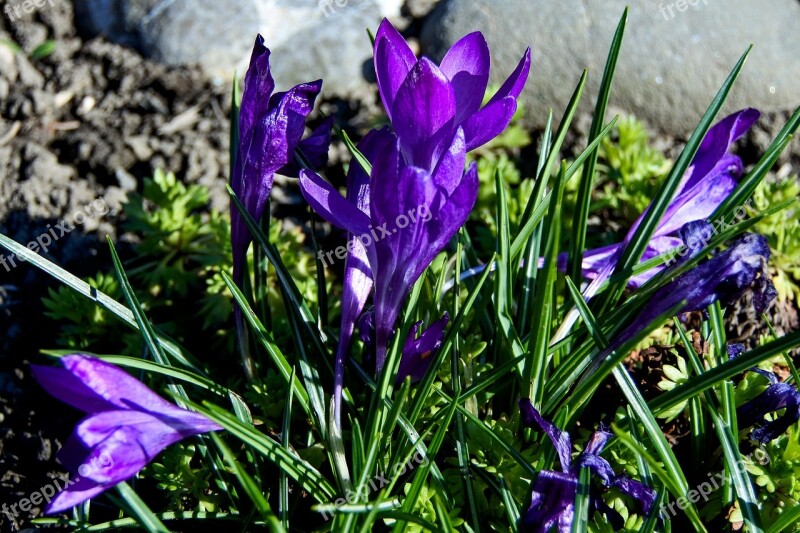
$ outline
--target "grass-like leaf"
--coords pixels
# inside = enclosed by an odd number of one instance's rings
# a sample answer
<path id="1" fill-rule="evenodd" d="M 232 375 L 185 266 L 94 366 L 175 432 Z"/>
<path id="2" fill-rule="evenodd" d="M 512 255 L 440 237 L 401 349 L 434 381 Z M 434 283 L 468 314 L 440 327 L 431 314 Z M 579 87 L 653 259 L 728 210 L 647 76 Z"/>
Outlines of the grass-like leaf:
<path id="1" fill-rule="evenodd" d="M 123 500 L 127 509 L 133 516 L 142 528 L 151 533 L 170 533 L 167 528 L 130 486 L 128 483 L 123 481 L 116 485 L 116 490 Z"/>
<path id="2" fill-rule="evenodd" d="M 578 188 L 572 229 L 568 271 L 569 275 L 576 280 L 582 279 L 582 264 L 586 241 L 586 234 L 589 212 L 594 184 L 597 160 L 599 152 L 599 148 L 593 148 L 583 168 L 583 174 Z M 609 52 L 594 111 L 592 123 L 588 137 L 590 141 L 599 137 L 602 131 L 617 62 L 623 39 L 629 9 L 625 7 L 615 32 Z"/>

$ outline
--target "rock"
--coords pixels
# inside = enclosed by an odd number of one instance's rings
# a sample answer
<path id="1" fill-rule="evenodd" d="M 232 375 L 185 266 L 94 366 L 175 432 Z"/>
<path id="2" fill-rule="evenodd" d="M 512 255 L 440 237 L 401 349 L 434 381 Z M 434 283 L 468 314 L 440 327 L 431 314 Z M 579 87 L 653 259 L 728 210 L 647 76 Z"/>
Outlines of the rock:
<path id="1" fill-rule="evenodd" d="M 412 17 L 419 19 L 424 17 L 429 14 L 440 0 L 406 0 L 405 8 Z"/>
<path id="2" fill-rule="evenodd" d="M 728 99 L 724 112 L 750 106 L 766 110 L 792 109 L 800 103 L 800 44 L 795 37 L 800 17 L 800 4 L 795 0 L 772 0 L 768 4 L 743 0 L 712 2 L 705 0 L 680 0 L 644 6 L 640 2 L 631 7 L 612 92 L 611 103 L 644 119 L 662 131 L 685 137 L 693 129 L 740 56 L 751 42 L 756 44 Z M 565 107 L 584 68 L 589 68 L 589 79 L 583 101 L 584 109 L 592 109 L 615 28 L 627 2 L 623 0 L 582 1 L 570 0 L 551 2 L 540 0 L 444 0 L 426 22 L 422 35 L 424 52 L 439 60 L 452 43 L 470 31 L 481 30 L 488 40 L 493 55 L 492 82 L 497 83 L 510 73 L 528 45 L 532 48 L 532 77 L 523 95 L 529 125 L 543 126 L 548 108 L 553 108 L 558 116 Z"/>
<path id="3" fill-rule="evenodd" d="M 226 2 L 210 0 L 81 0 L 76 0 L 76 11 L 85 19 L 84 26 L 92 33 L 103 34 L 113 41 L 138 47 L 150 57 L 170 65 L 198 63 L 217 78 L 228 79 L 235 70 L 243 74 L 257 32 L 262 34 L 273 53 L 273 69 L 279 88 L 320 78 L 325 79 L 325 91 L 329 94 L 346 95 L 365 86 L 364 65 L 371 57 L 371 48 L 365 29 L 376 29 L 382 17 L 398 17 L 404 0 L 238 0 Z"/>
<path id="4" fill-rule="evenodd" d="M 40 88 L 44 83 L 44 77 L 36 68 L 24 54 L 16 54 L 16 60 L 17 70 L 21 84 L 26 87 Z"/>
<path id="5" fill-rule="evenodd" d="M 15 54 L 11 47 L 0 43 L 0 77 L 4 78 L 9 82 L 15 82 L 18 74 L 15 58 Z"/>
<path id="6" fill-rule="evenodd" d="M 366 75 L 370 75 L 372 50 L 366 29 L 375 31 L 383 17 L 393 17 L 399 14 L 402 0 L 306 0 L 289 2 L 281 0 L 271 0 L 261 8 L 262 20 L 271 22 L 262 34 L 273 53 L 271 65 L 280 88 L 319 78 L 324 80 L 323 93 L 346 96 L 368 87 Z M 291 28 L 290 32 L 285 31 L 287 25 Z"/>

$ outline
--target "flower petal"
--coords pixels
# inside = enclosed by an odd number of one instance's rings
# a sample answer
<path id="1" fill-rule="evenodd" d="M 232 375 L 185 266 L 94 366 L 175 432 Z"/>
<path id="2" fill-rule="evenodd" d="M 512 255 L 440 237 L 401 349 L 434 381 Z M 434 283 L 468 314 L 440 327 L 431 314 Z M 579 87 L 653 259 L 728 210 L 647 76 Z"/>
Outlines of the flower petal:
<path id="1" fill-rule="evenodd" d="M 449 319 L 448 313 L 444 313 L 443 317 L 433 322 L 417 339 L 416 335 L 422 322 L 418 322 L 413 326 L 405 343 L 396 381 L 401 382 L 410 375 L 412 384 L 422 380 L 433 359 L 432 355 L 441 345 L 445 329 Z"/>
<path id="2" fill-rule="evenodd" d="M 110 410 L 119 407 L 104 398 L 69 371 L 63 368 L 34 365 L 30 365 L 32 373 L 37 382 L 52 396 L 76 408 L 88 413 Z"/>
<path id="3" fill-rule="evenodd" d="M 411 278 L 416 280 L 425 268 L 451 240 L 466 222 L 475 205 L 477 199 L 479 184 L 477 165 L 473 162 L 468 168 L 461 181 L 437 211 L 435 205 L 430 208 L 431 218 L 420 225 L 424 227 L 430 248 L 422 251 L 424 255 L 420 262 L 425 263 L 425 267 L 414 271 Z"/>
<path id="4" fill-rule="evenodd" d="M 397 181 L 389 181 L 390 174 L 383 176 L 377 167 L 373 166 L 373 177 L 377 168 L 380 180 L 373 179 L 373 195 L 370 203 L 374 225 L 388 230 L 388 234 L 379 239 L 375 244 L 377 260 L 374 272 L 379 273 L 375 280 L 375 321 L 377 354 L 376 361 L 378 372 L 382 369 L 385 351 L 404 300 L 412 285 L 441 249 L 436 247 L 431 241 L 434 230 L 430 226 L 437 219 L 434 209 L 441 202 L 442 192 L 437 189 L 430 174 L 418 167 L 402 167 Z M 413 223 L 410 218 L 411 214 L 417 215 L 422 207 L 433 217 L 429 219 L 419 218 Z M 390 158 L 388 166 L 393 166 Z"/>
<path id="5" fill-rule="evenodd" d="M 437 187 L 444 188 L 448 196 L 452 194 L 463 178 L 467 157 L 467 153 L 463 128 L 459 127 L 454 138 L 452 143 L 446 152 L 441 157 L 433 173 L 433 180 Z"/>
<path id="6" fill-rule="evenodd" d="M 711 179 L 703 180 L 674 199 L 669 206 L 656 231 L 656 236 L 667 235 L 675 232 L 690 221 L 709 219 L 718 206 L 727 198 L 736 187 L 737 183 L 730 174 L 720 174 Z"/>
<path id="7" fill-rule="evenodd" d="M 509 96 L 487 104 L 479 111 L 471 116 L 463 125 L 468 152 L 488 142 L 503 132 L 510 123 L 517 108 L 516 100 Z"/>
<path id="8" fill-rule="evenodd" d="M 521 520 L 527 531 L 544 532 L 550 531 L 556 525 L 558 533 L 571 533 L 574 516 L 574 502 L 578 486 L 578 479 L 575 475 L 547 470 L 540 471 L 532 491 L 531 504 Z"/>
<path id="9" fill-rule="evenodd" d="M 487 105 L 494 103 L 510 96 L 516 99 L 521 93 L 526 83 L 529 74 L 531 61 L 531 49 L 527 48 L 517 67 L 507 79 L 500 88 L 490 100 Z"/>
<path id="10" fill-rule="evenodd" d="M 757 109 L 748 108 L 729 115 L 709 129 L 692 161 L 691 172 L 679 192 L 693 187 L 712 172 L 735 142 L 745 134 L 760 117 L 760 113 Z"/>
<path id="11" fill-rule="evenodd" d="M 64 402 L 90 413 L 107 410 L 112 406 L 118 409 L 132 409 L 174 416 L 180 416 L 182 412 L 189 413 L 159 396 L 145 385 L 121 369 L 99 359 L 80 354 L 73 354 L 60 358 L 66 372 L 72 375 L 74 379 L 65 379 L 63 383 L 53 382 L 50 378 L 66 375 L 56 373 L 42 374 L 41 367 L 36 369 L 36 377 L 46 375 L 44 385 L 50 394 Z M 83 392 L 76 386 L 75 379 L 84 384 L 86 388 Z M 99 398 L 98 402 L 93 404 L 92 394 Z M 70 397 L 73 393 L 79 396 Z"/>
<path id="12" fill-rule="evenodd" d="M 624 476 L 618 476 L 613 479 L 612 486 L 641 503 L 644 514 L 649 512 L 656 498 L 656 494 L 654 490 L 640 482 Z"/>
<path id="13" fill-rule="evenodd" d="M 791 398 L 797 394 L 797 390 L 790 384 L 786 383 L 774 383 L 769 386 L 760 394 L 737 409 L 737 419 L 740 427 L 748 427 L 762 421 L 765 415 L 769 414 L 784 408 L 792 401 Z"/>
<path id="14" fill-rule="evenodd" d="M 297 152 L 300 152 L 305 159 L 311 169 L 319 169 L 324 168 L 327 164 L 331 133 L 335 117 L 330 116 L 324 119 L 320 125 L 307 137 L 300 142 L 297 148 Z M 289 162 L 276 172 L 286 176 L 298 177 L 301 167 L 295 159 Z"/>
<path id="15" fill-rule="evenodd" d="M 271 73 L 269 60 L 271 51 L 265 46 L 263 37 L 259 34 L 254 44 L 248 69 L 245 76 L 241 104 L 239 112 L 239 124 L 240 132 L 250 132 L 257 117 L 267 115 L 269 100 L 275 86 Z"/>
<path id="16" fill-rule="evenodd" d="M 76 465 L 77 455 L 73 452 L 62 461 L 70 470 L 101 484 L 115 484 L 134 475 L 151 461 L 164 449 L 170 445 L 190 436 L 222 428 L 204 417 L 191 424 L 183 420 L 159 417 L 148 413 L 133 411 L 107 411 L 90 416 L 76 427 L 74 435 L 87 452 L 81 464 Z M 90 466 L 105 464 L 109 466 L 102 468 Z M 80 471 L 88 466 L 86 473 Z"/>
<path id="17" fill-rule="evenodd" d="M 479 32 L 473 32 L 463 37 L 452 46 L 440 63 L 440 69 L 451 82 L 455 95 L 457 109 L 455 123 L 460 124 L 480 109 L 483 97 L 489 80 L 490 62 L 489 48 L 483 35 Z"/>
<path id="18" fill-rule="evenodd" d="M 244 205 L 247 211 L 256 221 L 260 220 L 272 187 L 275 172 L 294 161 L 294 153 L 304 133 L 306 117 L 311 111 L 322 84 L 321 80 L 310 83 L 297 85 L 285 93 L 276 93 L 269 98 L 269 111 L 264 112 L 263 103 L 254 107 L 261 113 L 245 120 L 253 122 L 247 130 L 240 121 L 239 145 L 230 186 Z M 252 239 L 248 229 L 233 202 L 231 208 L 231 234 L 234 274 L 234 281 L 241 284 L 247 248 Z M 267 99 L 266 95 L 259 94 L 252 97 Z M 242 107 L 254 105 L 243 100 Z"/>
<path id="19" fill-rule="evenodd" d="M 554 424 L 543 418 L 539 412 L 533 406 L 532 402 L 528 398 L 524 398 L 519 401 L 519 406 L 521 414 L 521 420 L 524 427 L 533 428 L 535 423 L 548 436 L 556 450 L 560 463 L 563 472 L 569 472 L 571 460 L 571 441 L 568 433 L 557 428 Z"/>
<path id="20" fill-rule="evenodd" d="M 649 304 L 637 315 L 636 320 L 619 334 L 609 349 L 616 349 L 666 311 L 684 302 L 678 313 L 702 310 L 718 300 L 724 305 L 731 305 L 748 287 L 755 287 L 754 307 L 759 315 L 776 295 L 766 268 L 770 253 L 766 238 L 756 234 L 744 234 L 727 249 L 678 277 L 654 293 Z M 711 225 L 703 221 L 697 221 L 681 228 L 681 239 L 687 244 L 689 256 L 698 253 L 713 233 Z M 672 268 L 683 262 L 679 260 Z"/>
<path id="21" fill-rule="evenodd" d="M 59 514 L 96 496 L 111 487 L 98 484 L 88 479 L 82 478 L 76 482 L 72 482 L 59 492 L 46 508 L 45 514 Z M 67 480 L 62 482 L 66 484 Z"/>
<path id="22" fill-rule="evenodd" d="M 393 125 L 399 139 L 402 152 L 407 163 L 425 169 L 433 169 L 442 153 L 450 146 L 455 130 L 456 99 L 453 87 L 448 79 L 433 62 L 423 57 L 414 65 L 398 91 L 392 109 Z"/>
<path id="23" fill-rule="evenodd" d="M 386 18 L 381 23 L 375 37 L 374 50 L 374 63 L 378 87 L 387 114 L 391 122 L 395 98 L 400 87 L 417 61 L 413 52 L 405 40 Z"/>
<path id="24" fill-rule="evenodd" d="M 609 486 L 615 475 L 609 462 L 597 454 L 583 452 L 577 459 L 573 465 L 571 471 L 573 474 L 577 475 L 582 467 L 587 467 L 597 476 L 602 480 L 604 486 Z"/>
<path id="25" fill-rule="evenodd" d="M 299 184 L 303 196 L 316 213 L 332 224 L 357 235 L 368 232 L 369 217 L 365 214 L 353 203 L 344 198 L 340 193 L 318 175 L 305 169 L 300 171 Z"/>

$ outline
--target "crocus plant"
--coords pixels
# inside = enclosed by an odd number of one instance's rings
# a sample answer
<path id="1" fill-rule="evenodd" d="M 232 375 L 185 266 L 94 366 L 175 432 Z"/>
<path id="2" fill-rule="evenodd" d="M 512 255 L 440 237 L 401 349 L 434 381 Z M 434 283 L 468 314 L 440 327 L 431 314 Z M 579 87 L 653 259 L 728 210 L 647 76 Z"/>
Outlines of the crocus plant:
<path id="1" fill-rule="evenodd" d="M 300 157 L 306 165 L 323 166 L 327 161 L 332 119 L 325 120 L 308 138 L 303 140 L 306 118 L 313 109 L 315 101 L 322 87 L 322 80 L 297 85 L 285 92 L 273 93 L 275 85 L 270 69 L 270 51 L 266 48 L 262 35 L 257 35 L 245 80 L 238 120 L 238 143 L 230 187 L 242 201 L 249 215 L 258 222 L 263 215 L 276 173 L 296 176 L 300 167 L 296 160 Z M 233 202 L 230 209 L 233 264 L 233 279 L 242 289 L 246 268 L 246 254 L 253 237 Z M 233 310 L 246 373 L 251 377 L 253 372 L 248 350 L 241 310 L 237 307 Z"/>
<path id="2" fill-rule="evenodd" d="M 388 121 L 347 146 L 352 153 L 343 194 L 331 183 L 339 173 L 325 173 L 333 118 L 305 133 L 323 84 L 319 79 L 276 94 L 268 50 L 261 35 L 255 41 L 233 132 L 231 189 L 245 209 L 230 211 L 233 283 L 220 272 L 235 296 L 234 321 L 248 380 L 214 366 L 214 360 L 188 352 L 203 345 L 203 330 L 169 339 L 146 321 L 155 307 L 139 304 L 118 260 L 114 264 L 131 310 L 75 279 L 70 284 L 145 333 L 133 356 L 162 347 L 170 359 L 125 364 L 183 381 L 187 409 L 169 402 L 123 370 L 96 357 L 79 353 L 61 357 L 59 366 L 32 366 L 33 376 L 50 395 L 86 413 L 57 455 L 61 462 L 77 478 L 54 497 L 46 511 L 58 514 L 136 476 L 167 447 L 193 436 L 224 429 L 226 434 L 203 437 L 203 490 L 215 493 L 216 519 L 234 521 L 237 529 L 369 531 L 376 527 L 485 530 L 578 531 L 587 503 L 594 519 L 622 528 L 621 516 L 606 503 L 621 496 L 652 525 L 670 519 L 655 510 L 656 494 L 674 493 L 687 482 L 640 392 L 637 379 L 621 383 L 631 425 L 647 430 L 614 443 L 613 454 L 602 454 L 612 436 L 602 423 L 580 452 L 573 453 L 571 435 L 544 417 L 592 424 L 625 408 L 622 396 L 597 401 L 595 391 L 626 354 L 620 353 L 662 316 L 737 304 L 748 290 L 757 316 L 766 311 L 776 295 L 770 276 L 768 238 L 736 227 L 719 251 L 708 246 L 715 234 L 710 218 L 721 206 L 739 208 L 742 194 L 764 177 L 767 165 L 760 165 L 739 183 L 745 165 L 732 148 L 759 119 L 759 111 L 746 108 L 719 121 L 704 137 L 693 135 L 688 152 L 695 154 L 672 199 L 656 198 L 619 243 L 583 252 L 584 297 L 589 301 L 612 275 L 648 210 L 668 204 L 641 261 L 681 248 L 681 257 L 627 279 L 626 304 L 615 291 L 589 311 L 596 315 L 595 329 L 574 328 L 580 307 L 563 313 L 563 278 L 540 290 L 549 277 L 509 269 L 487 284 L 488 275 L 441 298 L 451 265 L 472 276 L 492 253 L 517 262 L 516 249 L 562 251 L 556 196 L 531 197 L 531 221 L 516 237 L 514 224 L 498 224 L 495 249 L 469 237 L 474 223 L 467 223 L 480 191 L 479 169 L 501 142 L 486 146 L 510 125 L 531 68 L 531 50 L 508 50 L 516 66 L 494 94 L 489 94 L 490 48 L 481 32 L 470 33 L 453 44 L 439 62 L 416 55 L 401 34 L 385 19 L 374 36 L 373 58 L 378 90 Z M 296 178 L 307 206 L 346 235 L 346 254 L 337 269 L 297 282 L 282 241 L 245 223 L 244 212 L 258 222 L 264 218 L 276 173 Z M 739 405 L 733 427 L 754 427 L 750 437 L 761 443 L 776 439 L 800 419 L 800 392 L 771 373 L 755 369 L 770 381 L 763 393 Z M 654 400 L 670 407 L 707 392 L 733 375 L 729 360 Z M 764 531 L 744 472 L 720 500 L 728 515 L 742 514 L 747 530 Z M 152 531 L 163 531 L 159 520 L 197 519 L 191 502 L 168 513 L 152 512 L 128 490 L 119 491 L 137 521 Z M 253 238 L 274 240 L 265 247 L 271 267 L 257 272 L 268 290 L 251 290 L 247 258 Z M 667 468 L 650 477 L 614 454 L 638 452 L 633 440 Z M 69 275 L 0 234 L 0 244 L 65 281 Z M 541 429 L 556 449 L 557 467 L 551 467 L 543 446 L 525 444 Z M 749 360 L 800 347 L 800 336 L 752 353 Z M 216 392 L 233 406 L 233 414 L 192 396 Z M 774 161 L 800 121 L 796 118 L 763 161 Z M 712 456 L 722 471 L 733 472 L 730 447 Z M 363 354 L 350 379 L 344 383 L 350 352 L 363 345 Z M 698 531 L 704 527 L 693 501 L 685 514 Z M 528 153 L 513 146 L 507 152 L 526 170 Z M 78 512 L 69 526 L 101 530 Z M 312 265 L 314 255 L 304 246 L 290 252 Z M 451 360 L 447 380 L 431 363 Z M 134 523 L 115 512 L 108 527 Z M 341 309 L 338 333 L 326 318 Z M 714 406 L 700 400 L 686 416 Z M 711 441 L 705 434 L 694 444 L 707 449 Z M 800 488 L 781 501 L 800 501 Z M 591 342 L 608 339 L 602 354 Z M 559 254 L 559 270 L 566 269 L 567 255 Z M 350 425 L 343 428 L 344 400 Z M 537 406 L 520 395 L 529 390 Z M 713 123 L 713 108 L 702 124 Z M 512 415 L 519 408 L 522 428 Z M 552 176 L 542 176 L 542 192 Z M 274 324 L 288 322 L 287 333 Z M 732 344 L 731 356 L 744 350 Z"/>
<path id="3" fill-rule="evenodd" d="M 336 360 L 335 411 L 339 420 L 341 389 L 345 363 L 354 325 L 367 300 L 370 290 L 374 288 L 373 303 L 376 371 L 382 371 L 393 330 L 405 299 L 413 284 L 464 224 L 477 198 L 478 182 L 476 165 L 472 164 L 465 172 L 467 152 L 491 140 L 507 127 L 516 109 L 516 100 L 523 88 L 530 68 L 530 50 L 526 51 L 517 68 L 485 107 L 480 107 L 489 79 L 489 49 L 479 31 L 466 36 L 452 47 L 439 66 L 427 58 L 416 58 L 407 43 L 387 20 L 383 21 L 376 36 L 374 48 L 375 66 L 379 90 L 392 128 L 370 132 L 359 147 L 371 166 L 370 177 L 354 161 L 348 175 L 348 198 L 344 198 L 316 173 L 304 170 L 300 172 L 300 186 L 305 198 L 318 214 L 333 224 L 348 231 L 350 243 L 345 272 L 342 324 Z M 400 364 L 400 377 L 407 374 L 419 379 L 427 366 L 428 351 L 422 352 L 425 357 L 410 349 L 405 351 Z M 446 320 L 439 320 L 434 331 L 422 333 L 419 344 L 435 346 L 440 342 Z M 407 225 L 401 221 L 420 211 L 428 214 L 427 220 Z"/>
<path id="4" fill-rule="evenodd" d="M 787 429 L 800 420 L 800 392 L 795 384 L 780 381 L 775 373 L 755 367 L 750 370 L 766 378 L 768 382 L 766 389 L 753 399 L 738 407 L 737 412 L 737 420 L 740 427 L 759 426 L 752 429 L 751 438 L 762 445 L 783 435 Z M 732 359 L 744 352 L 744 346 L 740 344 L 733 344 L 727 349 Z M 765 417 L 770 414 L 775 414 L 774 419 L 765 422 Z M 784 410 L 783 414 L 777 415 L 779 410 Z"/>

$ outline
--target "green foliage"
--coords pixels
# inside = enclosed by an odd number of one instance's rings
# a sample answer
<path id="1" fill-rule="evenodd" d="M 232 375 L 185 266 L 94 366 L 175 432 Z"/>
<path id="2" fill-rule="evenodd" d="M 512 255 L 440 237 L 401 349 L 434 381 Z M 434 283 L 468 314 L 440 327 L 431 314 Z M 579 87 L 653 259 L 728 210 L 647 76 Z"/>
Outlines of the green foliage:
<path id="1" fill-rule="evenodd" d="M 672 166 L 672 162 L 650 144 L 649 135 L 644 124 L 633 116 L 621 118 L 617 123 L 616 129 L 611 138 L 607 138 L 602 142 L 599 160 L 597 184 L 598 188 L 597 200 L 592 210 L 611 208 L 627 226 L 639 216 L 649 204 Z"/>
<path id="2" fill-rule="evenodd" d="M 213 486 L 212 475 L 208 468 L 204 466 L 195 445 L 188 443 L 179 443 L 168 448 L 159 456 L 158 460 L 152 463 L 142 472 L 143 476 L 155 480 L 159 489 L 168 495 L 169 501 L 168 506 L 169 510 L 178 511 L 188 510 L 213 512 L 218 511 L 225 500 L 223 495 L 218 488 Z"/>
<path id="3" fill-rule="evenodd" d="M 152 179 L 144 179 L 143 194 L 132 194 L 124 207 L 125 221 L 123 228 L 140 238 L 136 246 L 137 255 L 129 269 L 130 275 L 147 286 L 153 296 L 169 295 L 184 296 L 201 281 L 208 277 L 210 269 L 230 266 L 229 223 L 220 213 L 208 210 L 208 189 L 199 185 L 185 185 L 172 174 L 157 170 Z"/>
<path id="4" fill-rule="evenodd" d="M 533 190 L 533 180 L 528 179 L 524 180 L 520 168 L 519 150 L 531 144 L 530 134 L 520 125 L 525 110 L 520 106 L 514 116 L 508 129 L 502 134 L 476 151 L 476 158 L 480 186 L 475 208 L 470 216 L 471 220 L 481 222 L 475 227 L 476 234 L 474 240 L 476 247 L 481 251 L 485 252 L 493 249 L 497 230 L 495 176 L 499 173 L 502 177 L 502 182 L 508 202 L 509 219 L 512 225 L 516 228 Z"/>
<path id="5" fill-rule="evenodd" d="M 750 210 L 752 216 L 760 210 L 780 204 L 789 200 L 795 201 L 783 211 L 758 222 L 754 230 L 766 236 L 769 242 L 772 253 L 770 262 L 774 269 L 773 281 L 782 300 L 800 301 L 800 182 L 795 175 L 764 180 L 756 190 L 753 196 L 755 208 Z"/>
<path id="6" fill-rule="evenodd" d="M 67 287 L 62 285 L 56 288 L 48 288 L 48 296 L 43 298 L 42 302 L 46 310 L 45 315 L 59 323 L 58 341 L 60 345 L 78 350 L 87 350 L 92 349 L 97 351 L 99 346 L 107 346 L 111 338 L 119 335 L 114 331 L 118 326 L 118 321 L 111 313 L 75 293 Z M 122 297 L 122 292 L 114 275 L 99 273 L 95 276 L 85 280 L 92 287 L 114 298 L 118 299 Z M 134 340 L 138 337 L 129 333 L 128 337 L 135 341 L 131 344 L 134 348 L 140 344 Z"/>

